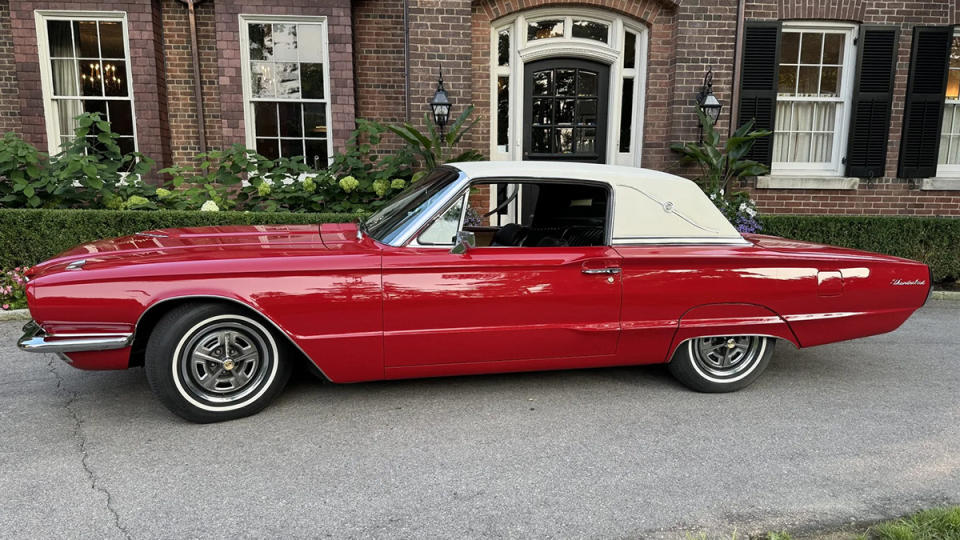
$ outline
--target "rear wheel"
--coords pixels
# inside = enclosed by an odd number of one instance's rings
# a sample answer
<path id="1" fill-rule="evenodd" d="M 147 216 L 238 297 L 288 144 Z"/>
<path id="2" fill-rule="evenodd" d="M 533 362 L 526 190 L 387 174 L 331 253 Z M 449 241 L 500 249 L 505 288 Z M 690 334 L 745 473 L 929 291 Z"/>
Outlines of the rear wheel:
<path id="1" fill-rule="evenodd" d="M 260 411 L 282 390 L 290 376 L 289 362 L 285 361 L 282 347 L 274 333 L 253 317 L 235 308 L 214 304 L 188 304 L 172 310 L 159 320 L 148 340 L 145 356 L 145 371 L 151 388 L 160 401 L 174 413 L 190 421 L 204 423 L 240 418 Z"/>
<path id="2" fill-rule="evenodd" d="M 773 354 L 775 342 L 773 338 L 762 336 L 715 336 L 687 340 L 680 345 L 668 366 L 671 373 L 684 385 L 694 390 L 713 393 L 734 391 L 746 387 L 755 381 L 766 367 Z"/>

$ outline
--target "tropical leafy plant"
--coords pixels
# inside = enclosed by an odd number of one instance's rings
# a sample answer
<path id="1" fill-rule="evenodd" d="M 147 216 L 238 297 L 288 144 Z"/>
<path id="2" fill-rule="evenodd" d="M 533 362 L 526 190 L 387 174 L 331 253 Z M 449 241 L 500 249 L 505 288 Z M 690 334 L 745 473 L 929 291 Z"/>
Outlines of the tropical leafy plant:
<path id="1" fill-rule="evenodd" d="M 412 153 L 421 163 L 425 169 L 429 170 L 448 162 L 477 161 L 485 158 L 479 151 L 471 149 L 463 151 L 448 158 L 448 154 L 453 152 L 464 136 L 477 121 L 477 119 L 467 122 L 474 109 L 470 104 L 460 115 L 445 134 L 439 133 L 428 114 L 424 114 L 424 123 L 427 127 L 427 133 L 422 132 L 409 123 L 405 123 L 400 126 L 388 126 L 388 129 L 403 139 Z"/>
<path id="2" fill-rule="evenodd" d="M 697 106 L 696 111 L 702 127 L 702 142 L 675 143 L 670 146 L 671 150 L 680 153 L 684 161 L 696 163 L 701 173 L 696 180 L 715 204 L 734 225 L 742 232 L 759 232 L 760 226 L 756 219 L 756 206 L 745 191 L 730 192 L 731 184 L 742 178 L 766 174 L 770 169 L 757 161 L 744 158 L 758 139 L 772 134 L 766 129 L 753 130 L 754 121 L 752 119 L 741 126 L 725 141 L 722 151 L 719 147 L 720 136 L 712 120 Z"/>

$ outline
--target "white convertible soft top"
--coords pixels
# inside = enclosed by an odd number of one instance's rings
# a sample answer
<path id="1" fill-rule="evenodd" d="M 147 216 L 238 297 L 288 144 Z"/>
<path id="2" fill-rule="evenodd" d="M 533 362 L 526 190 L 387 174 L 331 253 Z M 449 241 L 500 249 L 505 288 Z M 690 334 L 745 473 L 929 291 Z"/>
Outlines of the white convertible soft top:
<path id="1" fill-rule="evenodd" d="M 609 165 L 547 161 L 480 161 L 448 164 L 461 171 L 473 180 L 486 178 L 525 179 L 523 178 L 586 180 L 610 184 L 614 195 L 612 240 L 614 244 L 663 243 L 747 243 L 744 239 L 694 182 L 676 175 L 640 168 Z"/>

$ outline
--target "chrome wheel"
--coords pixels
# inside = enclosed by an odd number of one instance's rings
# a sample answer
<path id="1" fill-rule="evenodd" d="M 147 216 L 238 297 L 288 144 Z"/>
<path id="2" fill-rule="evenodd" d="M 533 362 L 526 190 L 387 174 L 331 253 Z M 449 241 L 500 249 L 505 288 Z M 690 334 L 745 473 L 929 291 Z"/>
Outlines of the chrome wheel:
<path id="1" fill-rule="evenodd" d="M 763 354 L 766 338 L 759 336 L 719 336 L 693 339 L 690 343 L 690 353 L 696 368 L 715 378 L 722 379 L 735 378 L 746 370 L 751 368 Z"/>
<path id="2" fill-rule="evenodd" d="M 237 320 L 219 320 L 201 328 L 189 336 L 181 350 L 179 361 L 180 375 L 186 389 L 195 396 L 209 402 L 221 404 L 231 403 L 243 399 L 260 386 L 273 361 L 268 346 L 261 333 Z"/>

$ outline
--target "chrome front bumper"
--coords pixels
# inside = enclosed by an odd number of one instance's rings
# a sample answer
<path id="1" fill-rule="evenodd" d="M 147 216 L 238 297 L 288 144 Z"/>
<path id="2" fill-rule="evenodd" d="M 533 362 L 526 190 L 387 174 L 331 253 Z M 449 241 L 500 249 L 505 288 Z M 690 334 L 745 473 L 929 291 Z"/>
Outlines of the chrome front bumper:
<path id="1" fill-rule="evenodd" d="M 54 336 L 46 334 L 40 325 L 33 321 L 29 321 L 23 328 L 24 334 L 18 341 L 18 347 L 23 351 L 42 353 L 60 353 L 111 350 L 124 348 L 130 345 L 133 339 L 133 334 L 62 334 Z"/>

